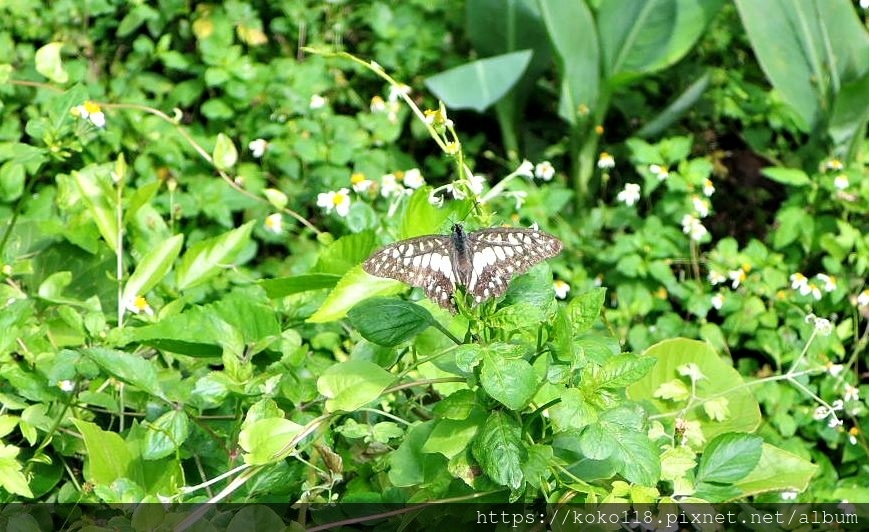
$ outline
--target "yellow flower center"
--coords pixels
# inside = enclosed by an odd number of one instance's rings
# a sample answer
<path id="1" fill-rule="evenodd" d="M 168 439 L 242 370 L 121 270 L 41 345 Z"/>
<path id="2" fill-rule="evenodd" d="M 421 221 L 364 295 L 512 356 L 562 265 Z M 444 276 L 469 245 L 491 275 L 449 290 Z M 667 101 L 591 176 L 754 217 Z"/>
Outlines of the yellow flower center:
<path id="1" fill-rule="evenodd" d="M 91 101 L 86 101 L 83 105 L 83 106 L 87 112 L 91 114 L 96 113 L 101 111 L 101 110 L 100 106 L 96 103 Z"/>
<path id="2" fill-rule="evenodd" d="M 149 305 L 146 299 L 142 296 L 136 296 L 135 300 L 134 301 L 134 307 L 141 311 L 146 309 L 150 306 Z"/>
<path id="3" fill-rule="evenodd" d="M 333 205 L 338 206 L 346 202 L 347 198 L 344 194 L 336 194 L 333 198 Z"/>
<path id="4" fill-rule="evenodd" d="M 393 173 L 396 179 L 396 181 L 401 181 L 403 180 L 405 176 L 405 172 L 400 170 Z"/>
<path id="5" fill-rule="evenodd" d="M 356 172 L 351 175 L 351 176 L 350 180 L 353 185 L 358 184 L 366 180 L 365 174 L 364 174 L 360 172 Z"/>

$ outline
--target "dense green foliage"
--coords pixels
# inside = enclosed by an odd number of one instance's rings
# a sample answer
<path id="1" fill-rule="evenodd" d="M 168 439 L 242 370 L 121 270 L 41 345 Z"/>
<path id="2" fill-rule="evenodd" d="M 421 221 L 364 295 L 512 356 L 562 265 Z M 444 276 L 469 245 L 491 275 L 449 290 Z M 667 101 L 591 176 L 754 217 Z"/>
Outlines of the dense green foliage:
<path id="1" fill-rule="evenodd" d="M 869 40 L 864 12 L 846 0 L 692 2 L 687 0 L 264 2 L 187 2 L 39 1 L 0 4 L 0 62 L 0 500 L 65 502 L 206 501 L 410 501 L 455 500 L 628 502 L 785 500 L 869 502 L 866 348 L 869 341 L 869 141 Z M 450 314 L 404 284 L 366 274 L 359 264 L 380 246 L 399 239 L 443 232 L 462 219 L 470 227 L 537 224 L 564 242 L 562 254 L 512 281 L 505 297 L 472 306 L 459 294 L 459 313 Z"/>

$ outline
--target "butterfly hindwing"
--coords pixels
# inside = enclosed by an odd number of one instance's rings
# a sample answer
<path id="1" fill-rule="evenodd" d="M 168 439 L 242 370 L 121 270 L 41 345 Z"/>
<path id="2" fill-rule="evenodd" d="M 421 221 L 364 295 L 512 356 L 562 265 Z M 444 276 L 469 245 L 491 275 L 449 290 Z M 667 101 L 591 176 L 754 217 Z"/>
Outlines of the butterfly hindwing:
<path id="1" fill-rule="evenodd" d="M 450 248 L 452 241 L 449 236 L 431 235 L 400 241 L 386 246 L 363 262 L 363 270 L 372 275 L 395 279 L 424 290 L 427 297 L 444 308 L 454 312 L 455 308 L 452 298 L 456 285 L 453 272 Z"/>
<path id="2" fill-rule="evenodd" d="M 540 262 L 556 255 L 561 251 L 563 246 L 560 240 L 546 233 L 534 229 L 514 228 L 490 228 L 473 232 L 468 235 L 471 269 L 465 285 L 478 302 L 489 298 L 504 295 L 510 280 L 515 276 L 527 271 Z"/>

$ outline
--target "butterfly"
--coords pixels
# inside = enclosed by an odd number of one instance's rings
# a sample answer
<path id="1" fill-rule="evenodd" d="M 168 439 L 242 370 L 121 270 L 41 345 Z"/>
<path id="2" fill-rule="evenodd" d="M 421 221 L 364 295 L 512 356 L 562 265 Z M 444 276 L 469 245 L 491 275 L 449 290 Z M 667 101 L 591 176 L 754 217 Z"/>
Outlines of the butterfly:
<path id="1" fill-rule="evenodd" d="M 427 297 L 449 311 L 456 312 L 456 306 L 453 298 L 457 285 L 464 286 L 476 303 L 505 294 L 510 281 L 514 276 L 525 272 L 540 262 L 556 255 L 563 249 L 563 244 L 558 238 L 536 229 L 503 227 L 487 228 L 467 233 L 461 224 L 454 224 L 450 235 L 428 235 L 395 242 L 380 249 L 363 262 L 363 270 L 374 276 L 392 278 L 423 289 Z"/>

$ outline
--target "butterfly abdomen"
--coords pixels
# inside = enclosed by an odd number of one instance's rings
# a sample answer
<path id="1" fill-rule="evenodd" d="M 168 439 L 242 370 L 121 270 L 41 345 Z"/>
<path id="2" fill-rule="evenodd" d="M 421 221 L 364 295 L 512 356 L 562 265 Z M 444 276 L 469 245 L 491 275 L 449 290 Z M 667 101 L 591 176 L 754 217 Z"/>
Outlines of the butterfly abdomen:
<path id="1" fill-rule="evenodd" d="M 471 269 L 471 253 L 467 236 L 463 228 L 460 224 L 454 224 L 452 230 L 453 250 L 452 248 L 453 255 L 452 259 L 453 273 L 460 285 L 467 286 Z"/>

